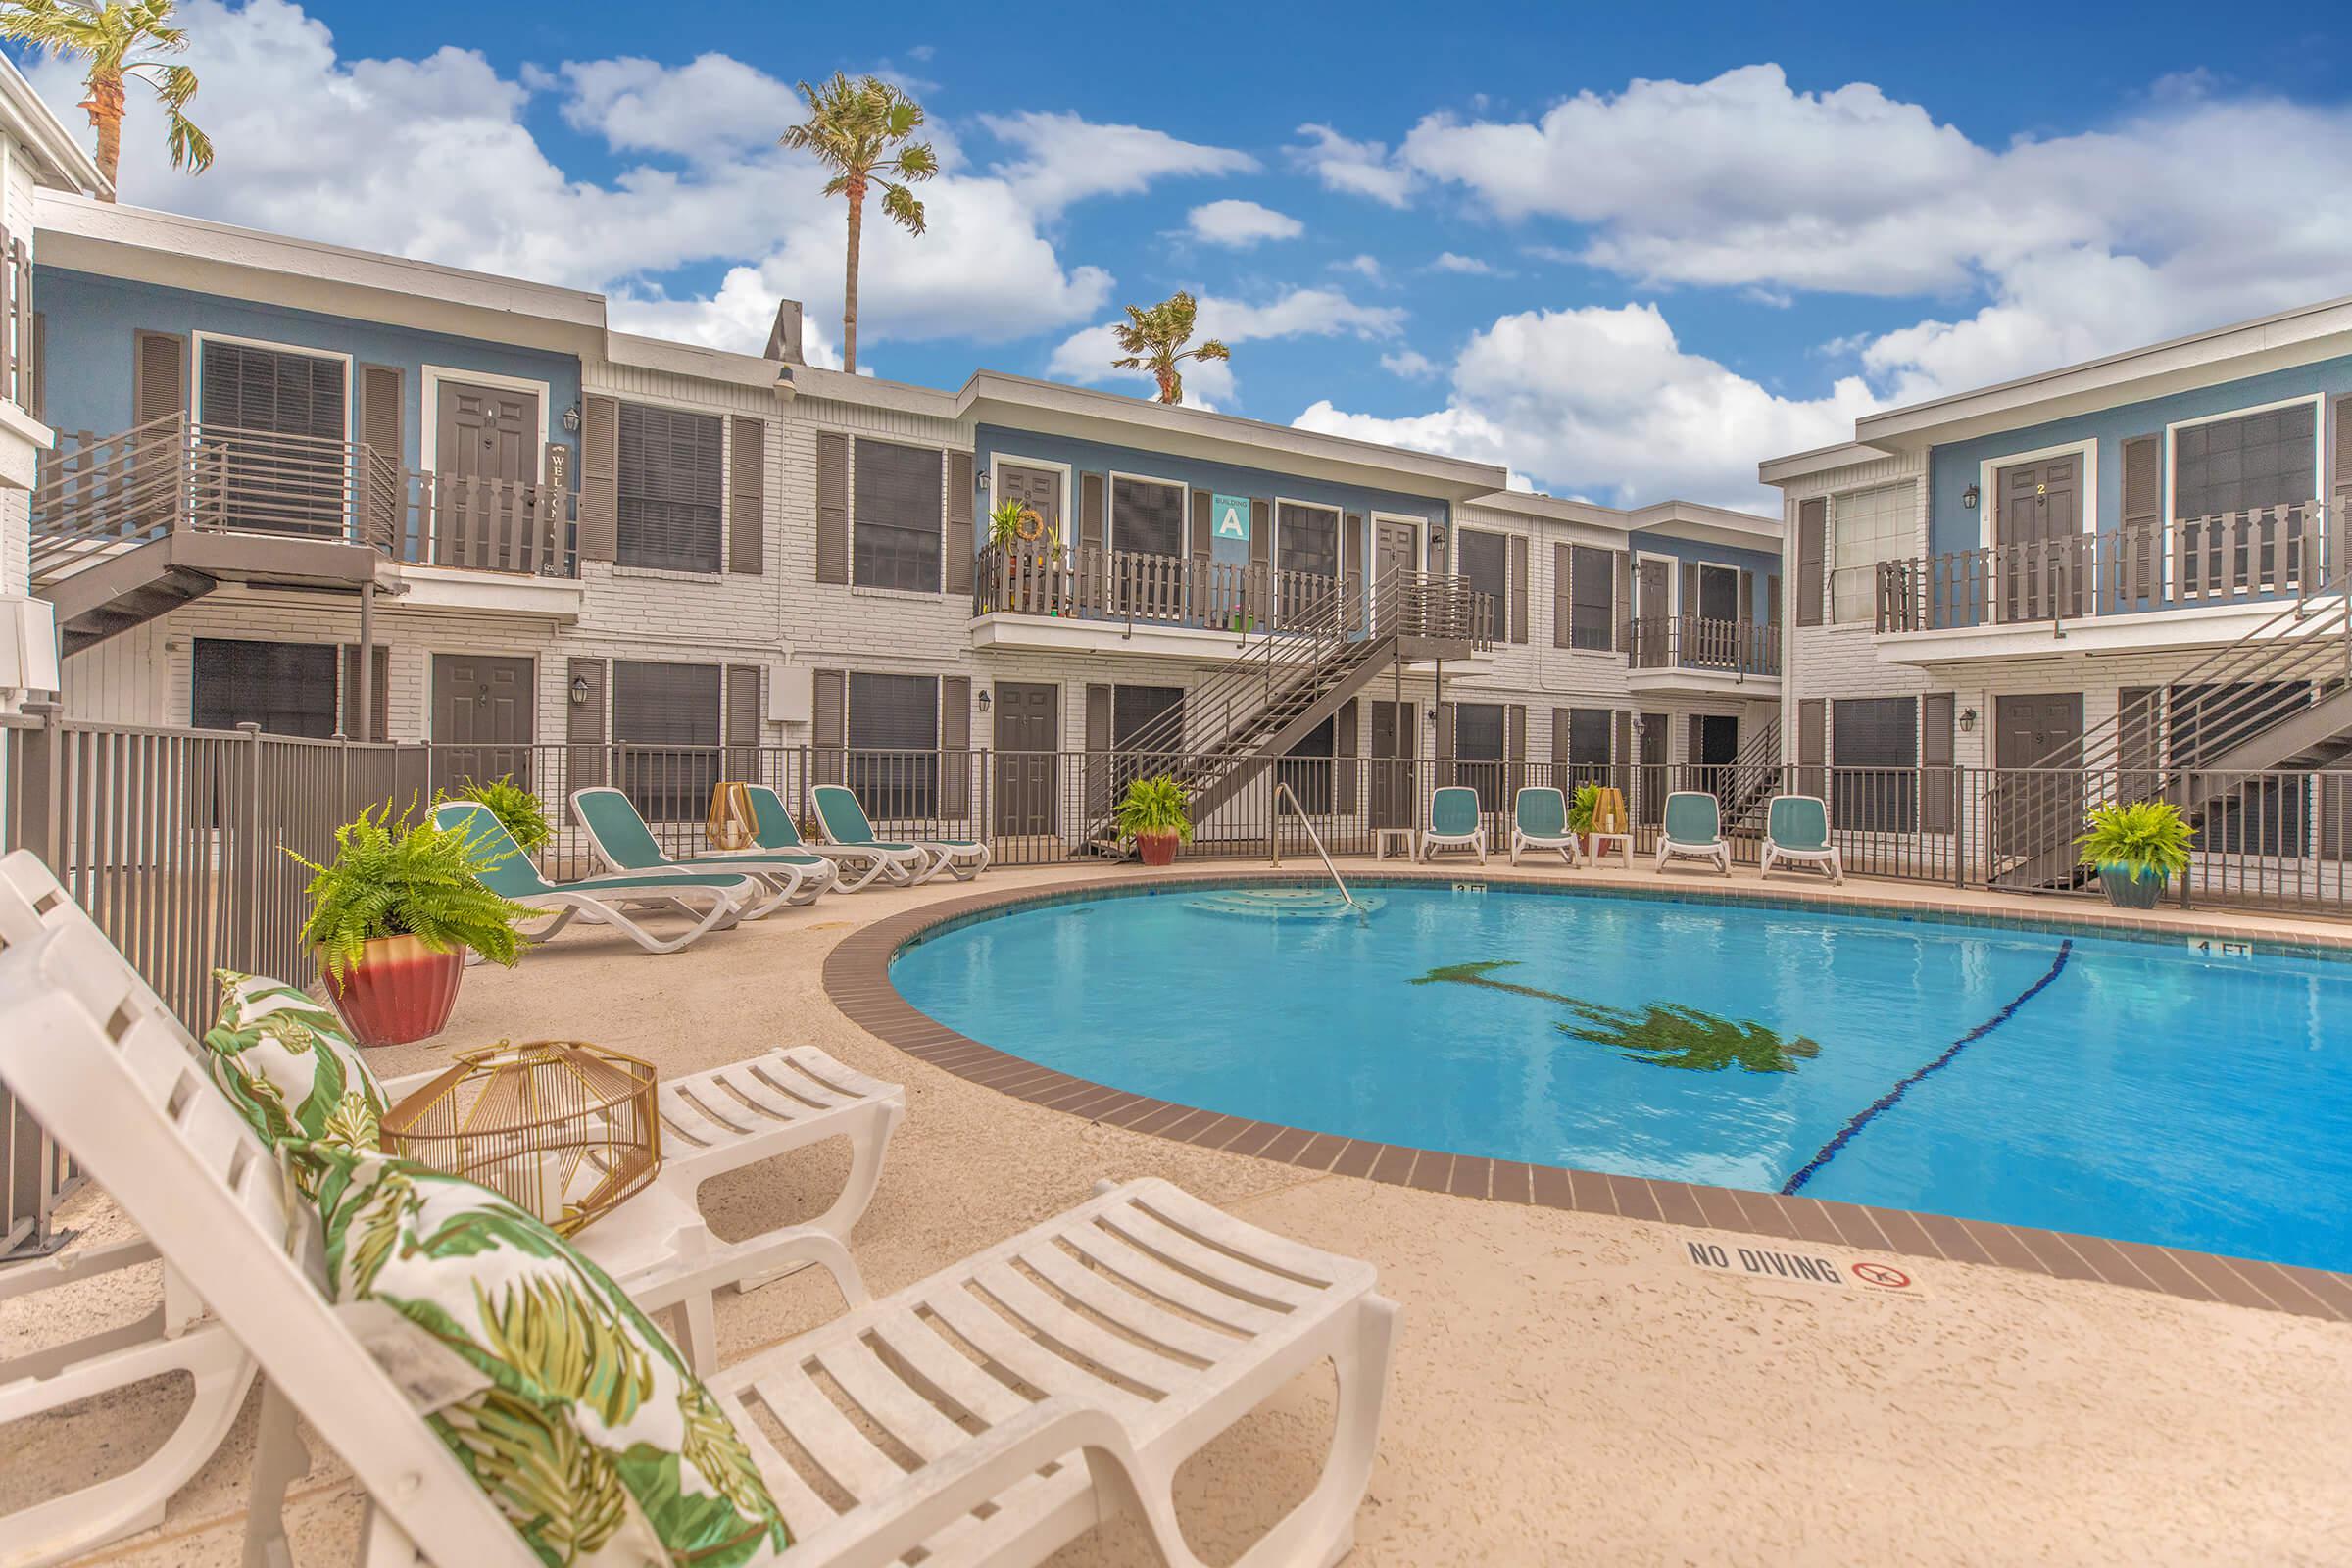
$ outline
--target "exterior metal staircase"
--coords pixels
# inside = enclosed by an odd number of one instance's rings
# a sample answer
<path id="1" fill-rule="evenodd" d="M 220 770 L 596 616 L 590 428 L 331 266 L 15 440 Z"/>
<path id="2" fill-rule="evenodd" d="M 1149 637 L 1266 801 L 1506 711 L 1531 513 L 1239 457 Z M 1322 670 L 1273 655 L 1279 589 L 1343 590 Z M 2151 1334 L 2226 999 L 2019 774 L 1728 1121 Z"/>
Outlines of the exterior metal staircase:
<path id="1" fill-rule="evenodd" d="M 1492 612 L 1464 577 L 1396 571 L 1375 584 L 1370 621 L 1351 585 L 1339 580 L 1285 619 L 1283 624 L 1120 744 L 1101 789 L 1090 793 L 1089 850 L 1120 854 L 1114 812 L 1127 778 L 1166 772 L 1186 790 L 1194 822 L 1201 824 L 1398 660 L 1464 658 L 1488 641 L 1485 629 Z"/>
<path id="2" fill-rule="evenodd" d="M 1777 712 L 1772 720 L 1756 727 L 1737 756 L 1714 782 L 1724 833 L 1733 836 L 1761 836 L 1771 799 L 1781 790 L 1783 777 L 1781 725 Z"/>
<path id="3" fill-rule="evenodd" d="M 2090 873 L 2077 863 L 2075 840 L 2093 806 L 2162 799 L 2173 803 L 2198 827 L 2247 776 L 2273 769 L 2313 770 L 2339 765 L 2352 752 L 2352 572 L 2347 570 L 2309 596 L 2298 597 L 2257 627 L 2174 680 L 2120 705 L 2114 716 L 2038 760 L 2031 770 L 2002 773 L 1988 803 L 1994 887 L 2027 891 L 2069 888 Z"/>

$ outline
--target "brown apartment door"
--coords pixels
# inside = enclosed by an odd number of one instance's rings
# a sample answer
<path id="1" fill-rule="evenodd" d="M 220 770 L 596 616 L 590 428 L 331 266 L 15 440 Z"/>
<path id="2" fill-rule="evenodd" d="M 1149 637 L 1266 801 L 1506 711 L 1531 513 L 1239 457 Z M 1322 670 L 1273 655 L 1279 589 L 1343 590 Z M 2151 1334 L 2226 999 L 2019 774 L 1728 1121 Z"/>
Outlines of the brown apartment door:
<path id="1" fill-rule="evenodd" d="M 1657 559 L 1643 559 L 1638 564 L 1635 650 L 1634 663 L 1639 667 L 1665 667 L 1669 662 L 1669 619 L 1671 612 L 1671 563 Z"/>
<path id="2" fill-rule="evenodd" d="M 1062 474 L 1056 470 L 1007 464 L 999 468 L 995 503 L 1018 502 L 1036 513 L 1050 535 L 1065 544 L 1069 542 L 1062 528 L 1061 508 Z"/>
<path id="3" fill-rule="evenodd" d="M 1416 791 L 1412 760 L 1416 734 L 1416 704 L 1375 700 L 1370 705 L 1370 770 L 1372 827 L 1414 827 Z"/>
<path id="4" fill-rule="evenodd" d="M 2079 453 L 1999 468 L 1995 474 L 1995 570 L 2001 617 L 2004 621 L 2041 619 L 2081 614 L 2090 590 L 2089 559 L 2082 535 L 2081 458 Z"/>
<path id="5" fill-rule="evenodd" d="M 528 658 L 436 654 L 432 666 L 432 738 L 435 743 L 433 776 L 436 789 L 457 789 L 468 781 L 486 782 L 510 775 L 526 787 L 535 788 L 529 747 L 534 735 L 534 662 Z"/>
<path id="6" fill-rule="evenodd" d="M 2023 857 L 2053 849 L 2078 834 L 2082 810 L 2081 775 L 2068 771 L 2037 771 L 2045 766 L 2063 769 L 2079 760 L 2083 728 L 2082 693 L 1997 695 L 1994 700 L 1994 760 L 2001 773 L 1997 787 L 1994 828 L 1996 853 Z M 2029 843 L 2029 824 L 2037 824 L 2043 844 Z"/>
<path id="7" fill-rule="evenodd" d="M 489 570 L 534 570 L 556 554 L 535 532 L 553 523 L 516 485 L 537 481 L 541 423 L 538 394 L 454 381 L 439 383 L 435 458 L 434 563 Z"/>
<path id="8" fill-rule="evenodd" d="M 1382 613 L 1376 595 L 1396 592 L 1416 569 L 1417 549 L 1416 530 L 1412 523 L 1382 518 L 1376 523 L 1374 581 L 1376 593 L 1375 615 Z"/>
<path id="9" fill-rule="evenodd" d="M 996 832 L 1008 835 L 1048 835 L 1055 831 L 1055 789 L 1059 730 L 1058 688 L 1052 684 L 998 681 L 994 687 L 994 743 L 998 775 Z"/>
<path id="10" fill-rule="evenodd" d="M 1665 797 L 1675 787 L 1668 766 L 1671 743 L 1668 714 L 1650 711 L 1641 715 L 1642 741 L 1639 820 L 1647 823 L 1662 820 Z"/>

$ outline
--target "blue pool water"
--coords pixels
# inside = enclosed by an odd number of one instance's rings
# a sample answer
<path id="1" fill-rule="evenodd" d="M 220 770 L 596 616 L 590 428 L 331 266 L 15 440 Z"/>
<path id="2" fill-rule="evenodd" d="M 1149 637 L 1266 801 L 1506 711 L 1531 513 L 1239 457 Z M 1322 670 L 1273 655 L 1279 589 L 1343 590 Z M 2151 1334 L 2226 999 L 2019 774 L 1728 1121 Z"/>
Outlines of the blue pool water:
<path id="1" fill-rule="evenodd" d="M 973 1039 L 1080 1077 L 1192 1105 L 1366 1140 L 1628 1174 L 1812 1196 L 2336 1268 L 2352 1267 L 2352 1099 L 2342 1075 L 2352 1039 L 2352 964 L 2289 956 L 2202 960 L 2179 945 L 1690 901 L 1450 889 L 1424 884 L 1376 887 L 1382 906 L 1365 918 L 1250 917 L 1189 889 L 1030 906 L 938 932 L 898 956 L 891 978 L 911 1004 Z M 1653 1003 L 1697 1009 L 1680 1020 L 1647 1012 Z"/>

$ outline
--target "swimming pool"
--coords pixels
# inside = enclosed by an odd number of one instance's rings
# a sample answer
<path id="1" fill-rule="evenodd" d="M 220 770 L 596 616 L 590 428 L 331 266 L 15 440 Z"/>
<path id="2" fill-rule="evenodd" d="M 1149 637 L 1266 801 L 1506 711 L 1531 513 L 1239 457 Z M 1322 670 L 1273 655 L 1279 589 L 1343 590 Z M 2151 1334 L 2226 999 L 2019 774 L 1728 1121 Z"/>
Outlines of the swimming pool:
<path id="1" fill-rule="evenodd" d="M 2352 1266 L 2352 1096 L 2342 1076 L 2352 1037 L 2352 963 L 2287 955 L 2200 959 L 2186 945 L 1766 906 L 1425 883 L 1369 884 L 1376 911 L 1334 918 L 1295 896 L 1253 919 L 1250 898 L 1197 885 L 1030 905 L 926 932 L 893 959 L 891 981 L 913 1006 L 972 1039 L 1070 1074 L 1139 1094 L 1308 1130 L 1474 1155 L 1854 1201 L 2338 1269 Z"/>

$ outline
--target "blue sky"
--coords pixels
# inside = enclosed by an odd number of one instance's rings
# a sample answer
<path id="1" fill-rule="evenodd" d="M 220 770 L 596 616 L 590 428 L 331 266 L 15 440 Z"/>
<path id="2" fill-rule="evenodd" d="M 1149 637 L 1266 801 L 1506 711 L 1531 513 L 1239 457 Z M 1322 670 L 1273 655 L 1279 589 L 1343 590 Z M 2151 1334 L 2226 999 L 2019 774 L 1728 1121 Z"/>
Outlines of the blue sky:
<path id="1" fill-rule="evenodd" d="M 816 355 L 838 343 L 842 215 L 809 166 L 774 150 L 798 78 L 874 70 L 909 86 L 928 108 L 947 172 L 925 190 L 933 230 L 920 241 L 869 230 L 859 359 L 881 375 L 953 387 L 979 365 L 1142 391 L 1110 370 L 1102 327 L 1120 306 L 1192 287 L 1235 360 L 1192 376 L 1192 395 L 1217 409 L 1495 460 L 1538 488 L 1632 505 L 1672 495 L 1758 506 L 1757 459 L 1842 438 L 1858 414 L 2352 289 L 2352 112 L 2340 17 L 2317 6 L 2134 7 L 1573 8 L 1398 7 L 815 8 L 763 5 L 352 6 L 189 0 L 201 122 L 220 148 L 217 170 L 195 181 L 166 172 L 153 109 L 134 98 L 122 186 L 128 201 L 608 292 L 621 325 L 756 350 L 779 294 L 808 301 Z M 36 64 L 35 80 L 74 123 L 72 73 Z"/>

